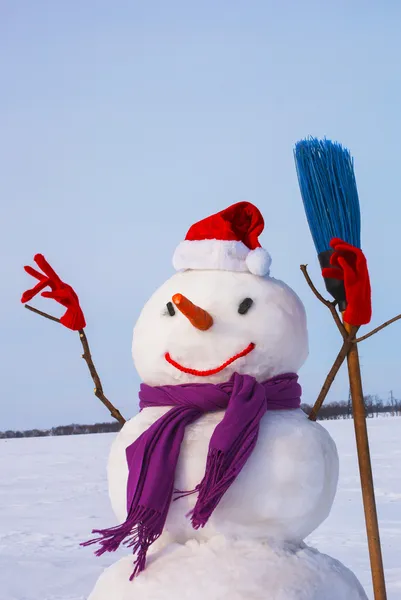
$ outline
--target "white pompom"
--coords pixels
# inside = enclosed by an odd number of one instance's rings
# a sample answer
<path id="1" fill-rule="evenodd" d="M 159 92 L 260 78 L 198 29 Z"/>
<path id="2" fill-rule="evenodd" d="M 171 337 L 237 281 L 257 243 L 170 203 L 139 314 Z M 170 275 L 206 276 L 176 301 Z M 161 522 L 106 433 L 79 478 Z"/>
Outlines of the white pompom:
<path id="1" fill-rule="evenodd" d="M 265 276 L 269 274 L 272 260 L 270 254 L 263 248 L 259 247 L 249 252 L 246 258 L 246 262 L 248 269 L 252 274 L 260 276 Z"/>

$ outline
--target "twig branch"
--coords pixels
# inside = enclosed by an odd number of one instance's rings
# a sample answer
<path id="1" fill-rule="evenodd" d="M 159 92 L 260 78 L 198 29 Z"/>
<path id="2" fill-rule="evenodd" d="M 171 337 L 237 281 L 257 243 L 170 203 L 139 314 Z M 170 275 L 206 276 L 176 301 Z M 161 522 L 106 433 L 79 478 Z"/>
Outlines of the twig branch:
<path id="1" fill-rule="evenodd" d="M 336 303 L 325 299 L 319 292 L 314 285 L 308 273 L 307 269 L 307 265 L 300 265 L 300 268 L 303 274 L 308 285 L 314 294 L 322 304 L 323 304 L 329 309 L 336 324 L 344 340 L 348 339 L 348 334 L 342 322 L 336 309 Z"/>
<path id="2" fill-rule="evenodd" d="M 101 382 L 98 374 L 92 359 L 90 351 L 89 344 L 84 330 L 79 330 L 79 335 L 84 351 L 82 357 L 86 362 L 92 378 L 95 384 L 94 392 L 97 398 L 107 407 L 110 412 L 111 416 L 123 425 L 126 422 L 124 418 L 121 414 L 113 405 L 107 398 L 104 394 Z"/>
<path id="3" fill-rule="evenodd" d="M 358 327 L 352 327 L 349 334 L 341 320 L 336 308 L 338 302 L 327 300 L 323 297 L 314 285 L 307 271 L 307 265 L 301 265 L 300 268 L 308 285 L 319 301 L 327 307 L 330 311 L 338 329 L 343 339 L 343 344 L 327 376 L 309 416 L 309 420 L 315 421 L 322 405 L 339 370 L 355 341 L 355 337 Z"/>
<path id="4" fill-rule="evenodd" d="M 357 343 L 361 342 L 367 339 L 380 331 L 395 322 L 401 319 L 401 314 L 385 322 L 381 325 L 374 329 L 370 332 L 360 337 L 355 339 L 354 342 Z"/>
<path id="5" fill-rule="evenodd" d="M 94 392 L 96 396 L 107 408 L 110 412 L 111 416 L 123 425 L 126 421 L 119 411 L 117 410 L 104 394 L 101 382 L 91 356 L 89 345 L 86 335 L 83 329 L 78 331 L 80 339 L 84 352 L 82 357 L 86 362 L 92 378 L 95 385 Z M 25 308 L 50 320 L 60 323 L 60 319 L 39 310 L 29 305 L 25 305 Z"/>
<path id="6" fill-rule="evenodd" d="M 354 343 L 355 339 L 347 338 L 349 339 L 344 340 L 343 344 L 327 376 L 319 394 L 313 407 L 309 415 L 309 420 L 316 421 L 318 413 L 340 368 L 347 356 L 350 349 Z"/>
<path id="7" fill-rule="evenodd" d="M 336 303 L 325 299 L 319 292 L 314 285 L 307 271 L 307 265 L 301 265 L 300 267 L 307 283 L 310 288 L 319 301 L 329 309 L 343 338 L 343 344 L 327 376 L 319 394 L 309 416 L 310 420 L 315 421 L 319 411 L 338 372 L 341 366 L 353 345 L 367 339 L 396 321 L 401 319 L 401 314 L 386 322 L 363 336 L 356 338 L 356 334 L 359 328 L 351 325 L 349 334 L 342 322 L 336 309 Z"/>
<path id="8" fill-rule="evenodd" d="M 60 319 L 41 311 L 29 305 L 25 305 L 25 308 L 50 320 L 60 323 Z"/>

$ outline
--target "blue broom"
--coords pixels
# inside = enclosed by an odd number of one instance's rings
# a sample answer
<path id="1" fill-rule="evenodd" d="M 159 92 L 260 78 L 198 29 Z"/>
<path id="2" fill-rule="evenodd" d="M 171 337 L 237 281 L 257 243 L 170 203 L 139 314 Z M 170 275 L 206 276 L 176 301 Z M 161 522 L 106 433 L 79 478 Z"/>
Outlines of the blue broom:
<path id="1" fill-rule="evenodd" d="M 309 226 L 318 255 L 321 268 L 330 267 L 330 257 L 333 251 L 330 246 L 331 239 L 335 237 L 340 238 L 348 243 L 360 248 L 360 232 L 361 224 L 359 200 L 354 172 L 353 160 L 348 150 L 343 148 L 340 144 L 326 140 L 321 140 L 310 138 L 296 143 L 294 153 L 300 189 Z M 338 303 L 341 313 L 346 309 L 346 301 L 343 281 L 325 278 L 326 288 Z"/>
<path id="2" fill-rule="evenodd" d="M 352 158 L 349 151 L 337 143 L 326 139 L 320 140 L 311 137 L 297 143 L 294 152 L 296 166 L 301 194 L 309 226 L 316 249 L 321 268 L 330 266 L 330 258 L 333 251 L 330 246 L 331 238 L 337 237 L 355 246 L 360 248 L 360 229 L 361 225 L 360 208 Z M 347 356 L 348 368 L 361 483 L 375 600 L 387 600 L 372 472 L 360 368 L 357 344 L 354 342 Z M 325 278 L 326 288 L 338 304 L 339 310 L 343 313 L 347 305 L 344 285 L 342 281 Z M 352 327 L 344 322 L 346 328 L 349 333 Z"/>

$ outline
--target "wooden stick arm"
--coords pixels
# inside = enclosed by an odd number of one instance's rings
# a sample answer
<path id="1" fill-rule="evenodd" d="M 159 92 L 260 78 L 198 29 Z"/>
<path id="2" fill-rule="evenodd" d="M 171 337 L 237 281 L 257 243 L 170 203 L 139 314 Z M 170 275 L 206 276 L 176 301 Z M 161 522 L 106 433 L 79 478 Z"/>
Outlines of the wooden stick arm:
<path id="1" fill-rule="evenodd" d="M 89 344 L 85 333 L 83 329 L 78 331 L 81 343 L 84 351 L 82 357 L 86 362 L 91 376 L 95 385 L 94 392 L 95 396 L 103 403 L 110 412 L 111 416 L 123 425 L 126 421 L 118 409 L 117 410 L 104 394 L 102 385 L 91 355 Z M 60 323 L 59 319 L 55 317 L 26 304 L 25 308 L 50 320 Z"/>
<path id="2" fill-rule="evenodd" d="M 338 372 L 352 347 L 358 343 L 367 339 L 393 323 L 401 319 L 401 314 L 387 321 L 367 334 L 356 339 L 356 334 L 359 328 L 357 327 L 344 326 L 337 311 L 335 303 L 324 298 L 318 291 L 311 279 L 307 270 L 307 265 L 299 265 L 308 285 L 318 300 L 328 308 L 343 338 L 343 344 L 326 378 L 309 416 L 309 419 L 315 421 L 319 411 L 325 399 Z"/>

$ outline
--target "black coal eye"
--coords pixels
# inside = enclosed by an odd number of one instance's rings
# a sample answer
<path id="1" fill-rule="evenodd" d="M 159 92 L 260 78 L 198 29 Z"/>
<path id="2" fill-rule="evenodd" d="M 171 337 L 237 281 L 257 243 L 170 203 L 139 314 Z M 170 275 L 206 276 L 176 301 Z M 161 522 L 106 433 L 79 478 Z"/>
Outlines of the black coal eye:
<path id="1" fill-rule="evenodd" d="M 172 302 L 168 302 L 166 306 L 167 306 L 168 315 L 173 316 L 175 315 L 175 311 L 174 306 Z"/>
<path id="2" fill-rule="evenodd" d="M 238 313 L 242 315 L 246 314 L 248 312 L 252 305 L 253 304 L 253 300 L 250 298 L 245 298 L 240 304 L 238 308 Z"/>

